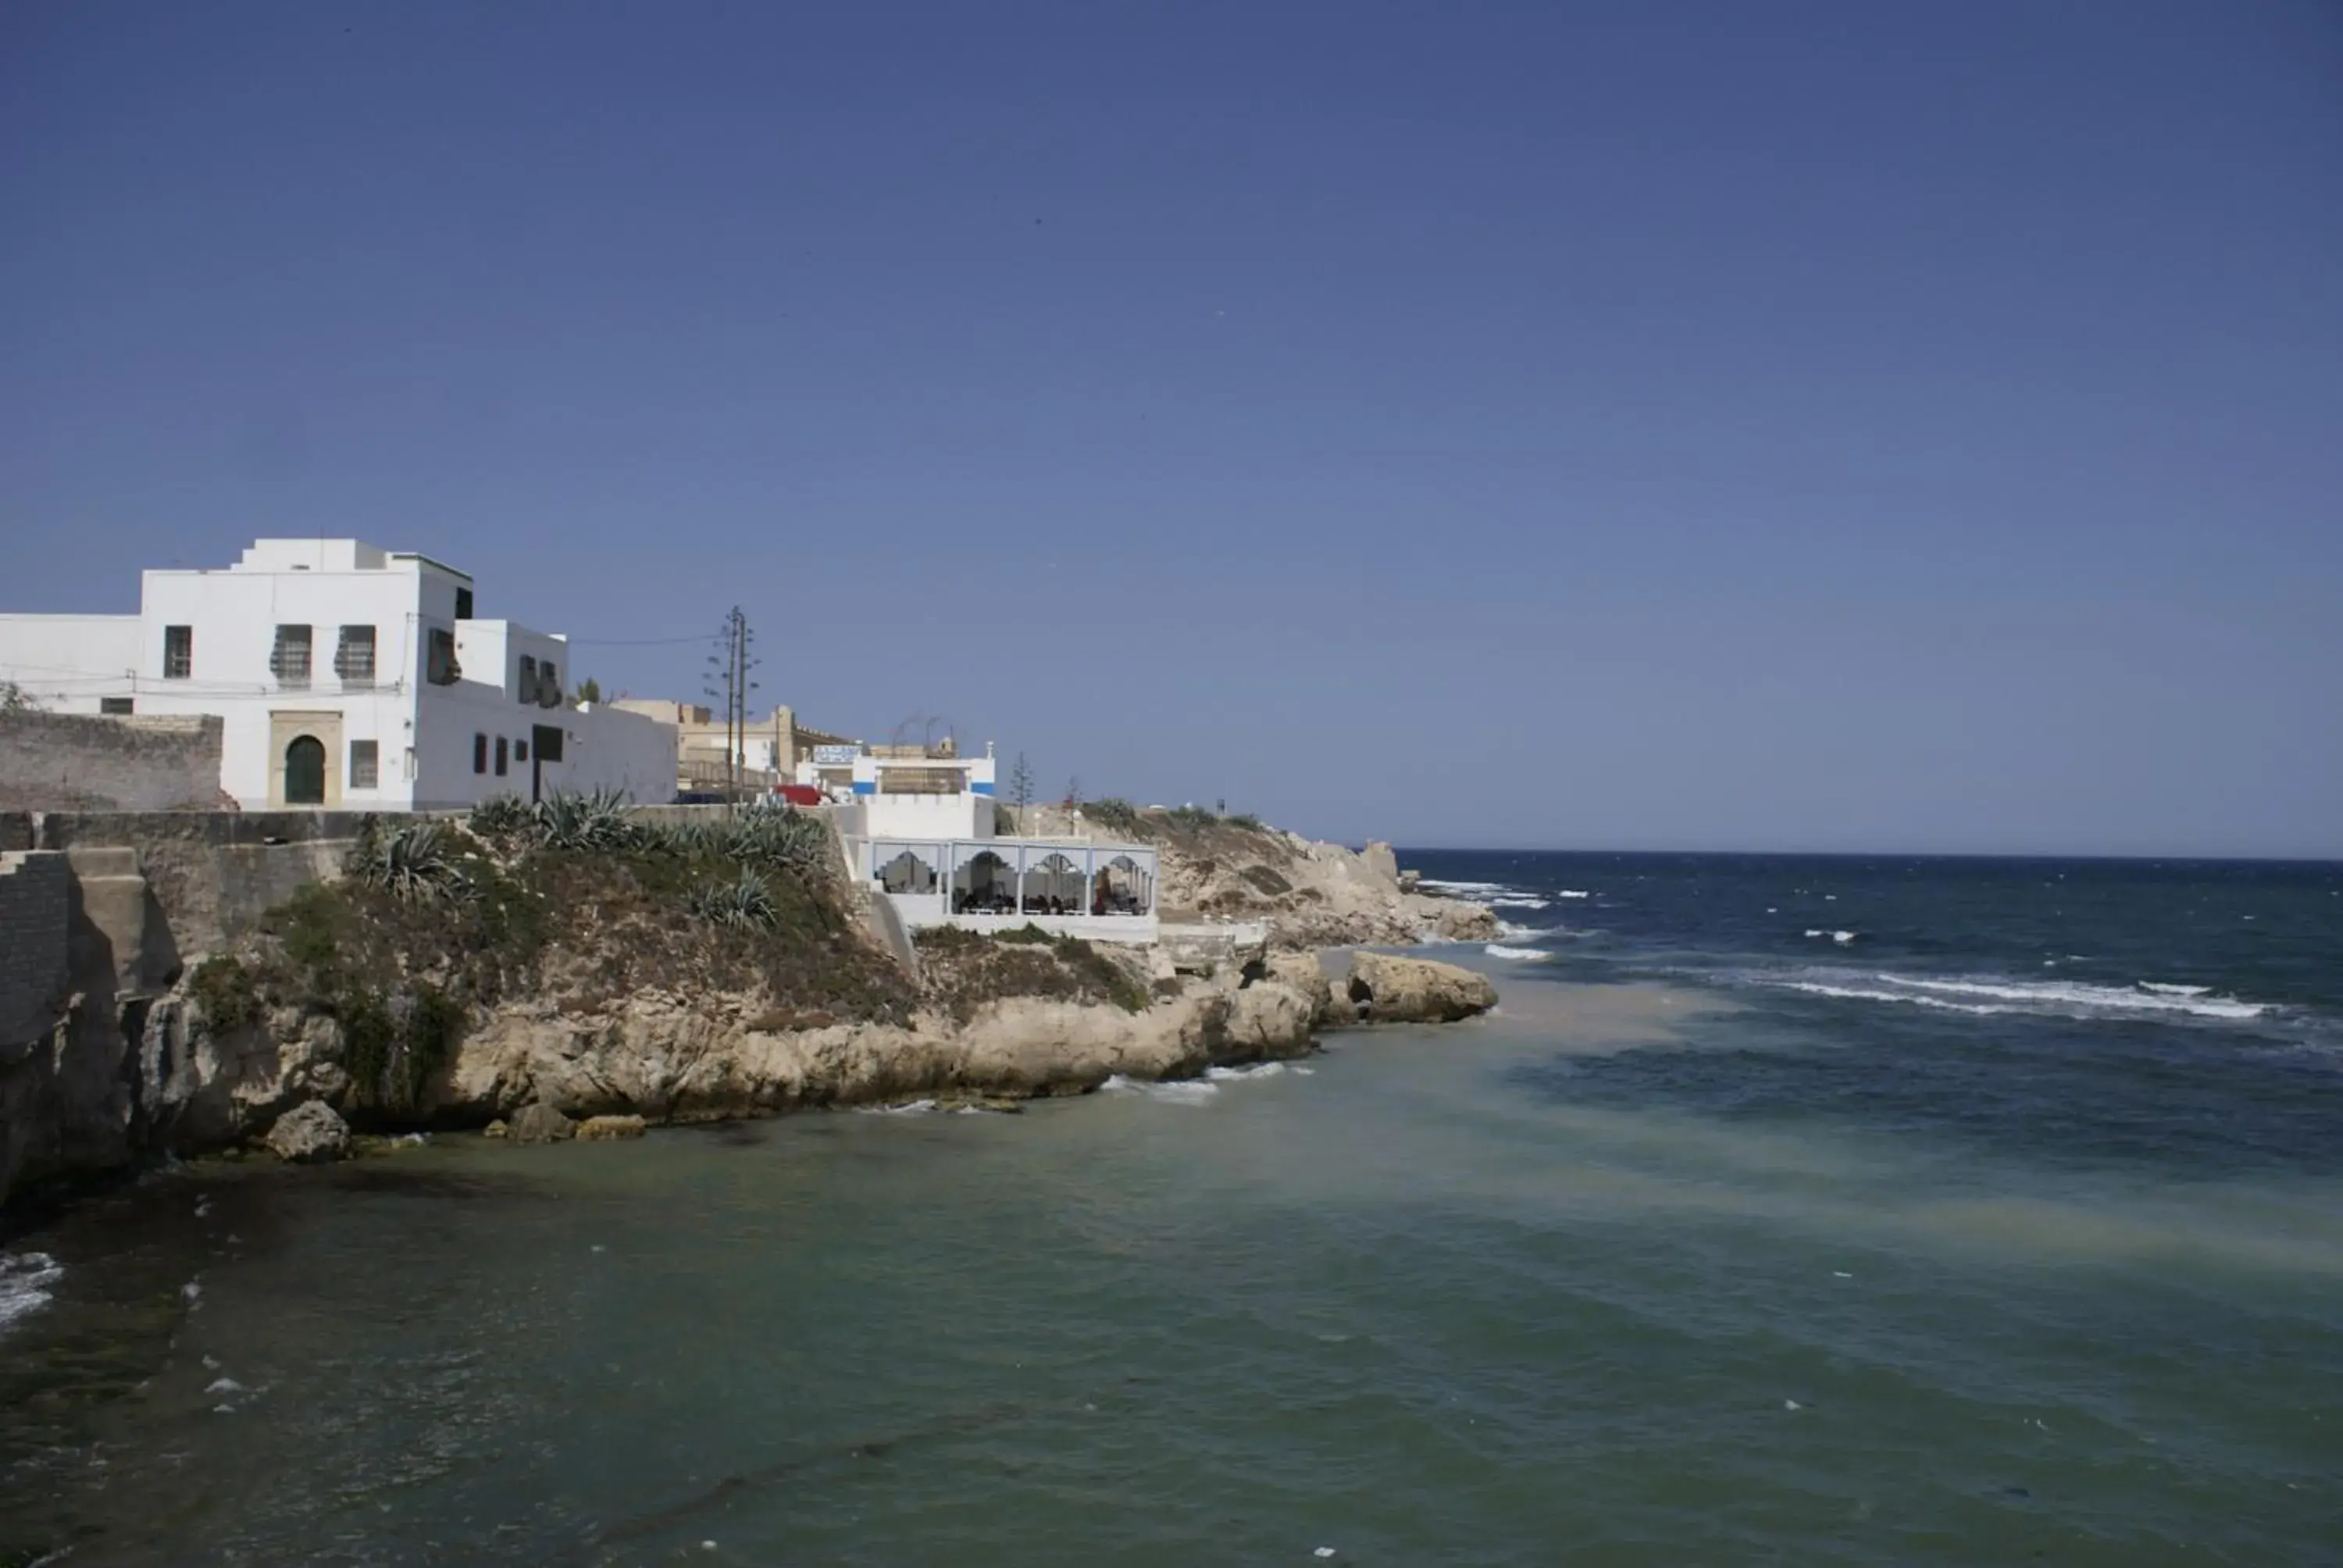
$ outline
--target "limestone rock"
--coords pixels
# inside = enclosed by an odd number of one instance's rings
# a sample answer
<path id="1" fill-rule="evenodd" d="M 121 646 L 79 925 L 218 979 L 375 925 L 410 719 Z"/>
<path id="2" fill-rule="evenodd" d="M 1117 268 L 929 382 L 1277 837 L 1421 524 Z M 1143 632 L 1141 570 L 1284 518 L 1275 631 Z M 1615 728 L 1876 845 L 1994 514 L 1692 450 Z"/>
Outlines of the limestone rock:
<path id="1" fill-rule="evenodd" d="M 527 1144 L 566 1141 L 576 1135 L 576 1125 L 570 1118 L 550 1105 L 538 1101 L 525 1106 L 509 1120 L 508 1137 L 514 1142 Z"/>
<path id="2" fill-rule="evenodd" d="M 1353 960 L 1346 988 L 1347 995 L 1368 1020 L 1375 1022 L 1452 1022 L 1489 1010 L 1498 1000 L 1495 988 L 1485 977 L 1451 964 L 1373 953 L 1359 953 Z"/>
<path id="3" fill-rule="evenodd" d="M 577 1124 L 575 1136 L 581 1141 L 630 1139 L 643 1137 L 647 1124 L 641 1115 L 599 1115 L 588 1118 Z"/>
<path id="4" fill-rule="evenodd" d="M 1393 849 L 1388 842 L 1373 841 L 1368 844 L 1360 858 L 1364 867 L 1371 874 L 1386 882 L 1396 884 L 1401 877 Z"/>
<path id="5" fill-rule="evenodd" d="M 268 1148 L 281 1160 L 290 1162 L 312 1163 L 337 1161 L 349 1154 L 351 1141 L 348 1128 L 341 1117 L 325 1101 L 307 1101 L 277 1117 L 266 1140 Z"/>
<path id="6" fill-rule="evenodd" d="M 1275 954 L 1267 962 L 1265 978 L 1302 995 L 1310 1005 L 1312 1027 L 1321 1029 L 1354 1020 L 1352 1010 L 1338 1008 L 1332 982 L 1319 957 L 1313 952 Z"/>
<path id="7" fill-rule="evenodd" d="M 500 1140 L 508 1138 L 509 1131 L 508 1122 L 501 1117 L 489 1121 L 482 1131 L 482 1137 Z"/>
<path id="8" fill-rule="evenodd" d="M 1237 1050 L 1270 1060 L 1307 1053 L 1317 1015 L 1312 1001 L 1301 991 L 1275 980 L 1265 980 L 1243 988 L 1232 997 L 1225 1027 L 1227 1042 Z"/>

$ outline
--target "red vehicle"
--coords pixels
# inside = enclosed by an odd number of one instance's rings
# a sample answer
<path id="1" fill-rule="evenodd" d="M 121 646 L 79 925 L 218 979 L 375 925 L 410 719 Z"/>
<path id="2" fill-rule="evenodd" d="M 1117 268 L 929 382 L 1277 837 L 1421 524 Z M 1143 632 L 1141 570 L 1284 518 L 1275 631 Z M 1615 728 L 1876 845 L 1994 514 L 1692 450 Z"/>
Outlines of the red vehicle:
<path id="1" fill-rule="evenodd" d="M 823 802 L 823 795 L 819 787 L 790 783 L 775 786 L 774 794 L 787 804 L 799 807 L 820 807 Z"/>

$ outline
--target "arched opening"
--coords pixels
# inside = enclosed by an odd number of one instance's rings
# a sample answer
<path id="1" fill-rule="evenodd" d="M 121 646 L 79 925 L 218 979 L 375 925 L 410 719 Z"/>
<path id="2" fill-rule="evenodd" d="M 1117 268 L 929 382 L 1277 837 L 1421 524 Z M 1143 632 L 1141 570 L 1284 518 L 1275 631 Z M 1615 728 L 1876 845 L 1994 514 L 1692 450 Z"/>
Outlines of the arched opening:
<path id="1" fill-rule="evenodd" d="M 1091 910 L 1092 914 L 1139 916 L 1148 913 L 1152 905 L 1152 878 L 1148 869 L 1131 857 L 1117 855 L 1100 867 L 1091 883 Z"/>
<path id="2" fill-rule="evenodd" d="M 1022 913 L 1029 915 L 1077 915 L 1081 913 L 1084 876 L 1080 867 L 1064 853 L 1052 853 L 1027 867 L 1022 879 Z"/>
<path id="3" fill-rule="evenodd" d="M 932 894 L 938 886 L 938 872 L 930 862 L 910 849 L 903 849 L 879 867 L 876 873 L 883 891 L 891 894 Z"/>
<path id="4" fill-rule="evenodd" d="M 326 751 L 321 740 L 304 734 L 289 742 L 285 756 L 284 799 L 287 806 L 323 805 L 326 800 Z"/>
<path id="5" fill-rule="evenodd" d="M 952 908 L 955 914 L 1015 913 L 1014 875 L 1007 860 L 996 852 L 986 850 L 974 855 L 960 866 L 954 874 Z"/>

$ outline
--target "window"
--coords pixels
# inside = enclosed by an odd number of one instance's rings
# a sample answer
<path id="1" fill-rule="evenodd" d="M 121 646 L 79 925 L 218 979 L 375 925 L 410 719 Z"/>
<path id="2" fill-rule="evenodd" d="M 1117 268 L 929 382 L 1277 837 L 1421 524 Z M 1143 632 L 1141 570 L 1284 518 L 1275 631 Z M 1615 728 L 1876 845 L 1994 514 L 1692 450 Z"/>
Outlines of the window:
<path id="1" fill-rule="evenodd" d="M 307 687 L 311 678 L 312 627 L 288 624 L 277 627 L 275 646 L 270 661 L 271 672 L 282 685 L 288 687 Z"/>
<path id="2" fill-rule="evenodd" d="M 539 688 L 537 698 L 539 706 L 548 709 L 559 706 L 562 700 L 562 691 L 558 667 L 550 660 L 541 663 L 539 670 Z"/>
<path id="3" fill-rule="evenodd" d="M 488 769 L 488 738 L 483 734 L 476 734 L 473 756 L 473 768 L 476 775 L 485 774 Z"/>
<path id="4" fill-rule="evenodd" d="M 165 678 L 180 679 L 190 678 L 192 672 L 193 629 L 191 626 L 166 626 L 163 672 Z"/>
<path id="5" fill-rule="evenodd" d="M 461 678 L 461 669 L 457 658 L 454 632 L 446 628 L 430 628 L 427 634 L 427 680 L 435 685 L 452 685 Z"/>
<path id="6" fill-rule="evenodd" d="M 335 674 L 345 687 L 369 688 L 374 685 L 376 675 L 376 627 L 369 625 L 346 625 L 341 627 L 335 663 Z"/>
<path id="7" fill-rule="evenodd" d="M 128 715 L 134 713 L 134 699 L 126 697 L 106 697 L 100 699 L 100 712 L 106 715 Z"/>
<path id="8" fill-rule="evenodd" d="M 513 757 L 517 764 L 528 761 L 528 742 L 516 739 L 514 743 Z"/>
<path id="9" fill-rule="evenodd" d="M 378 787 L 378 742 L 370 740 L 351 740 L 349 749 L 348 783 L 352 789 L 374 789 Z"/>
<path id="10" fill-rule="evenodd" d="M 507 775 L 508 763 L 508 744 L 506 737 L 498 736 L 495 741 L 495 773 L 498 776 Z"/>
<path id="11" fill-rule="evenodd" d="M 456 589 L 456 603 L 455 618 L 459 619 L 474 618 L 474 591 L 468 586 Z"/>
<path id="12" fill-rule="evenodd" d="M 519 700 L 525 705 L 534 702 L 537 698 L 538 678 L 538 663 L 532 656 L 523 655 L 519 657 L 517 688 Z"/>

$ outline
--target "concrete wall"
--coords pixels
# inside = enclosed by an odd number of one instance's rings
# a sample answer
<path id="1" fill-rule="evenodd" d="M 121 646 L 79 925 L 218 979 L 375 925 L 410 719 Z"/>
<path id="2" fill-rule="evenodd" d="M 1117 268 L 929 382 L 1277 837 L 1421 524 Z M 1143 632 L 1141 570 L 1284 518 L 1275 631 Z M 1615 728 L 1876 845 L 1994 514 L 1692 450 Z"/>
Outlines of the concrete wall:
<path id="1" fill-rule="evenodd" d="M 54 1023 L 66 987 L 71 871 L 62 853 L 0 853 L 0 1061 L 11 1059 L 15 1050 L 39 1038 Z"/>
<path id="2" fill-rule="evenodd" d="M 86 714 L 21 711 L 0 714 L 0 810 L 64 809 L 141 811 L 213 808 L 218 803 L 224 723 L 218 717 L 103 717 Z"/>

